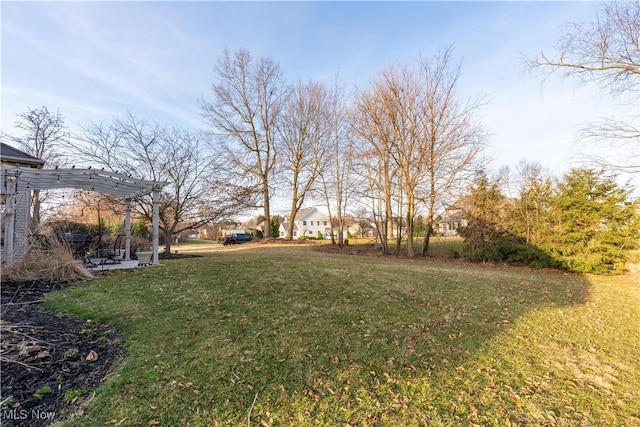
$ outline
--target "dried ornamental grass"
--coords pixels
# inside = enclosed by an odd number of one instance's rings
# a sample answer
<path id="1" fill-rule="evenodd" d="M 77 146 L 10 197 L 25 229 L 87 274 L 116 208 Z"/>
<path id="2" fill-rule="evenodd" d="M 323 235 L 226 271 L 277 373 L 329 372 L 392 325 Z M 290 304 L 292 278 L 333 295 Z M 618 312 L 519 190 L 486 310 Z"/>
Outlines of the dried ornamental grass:
<path id="1" fill-rule="evenodd" d="M 52 283 L 59 282 L 70 282 L 82 280 L 87 280 L 93 278 L 91 272 L 84 267 L 81 261 L 74 259 L 71 248 L 66 244 L 53 239 L 49 239 L 45 244 L 31 244 L 28 248 L 25 255 L 21 261 L 6 268 L 3 268 L 2 275 L 2 281 L 22 281 L 39 280 Z"/>

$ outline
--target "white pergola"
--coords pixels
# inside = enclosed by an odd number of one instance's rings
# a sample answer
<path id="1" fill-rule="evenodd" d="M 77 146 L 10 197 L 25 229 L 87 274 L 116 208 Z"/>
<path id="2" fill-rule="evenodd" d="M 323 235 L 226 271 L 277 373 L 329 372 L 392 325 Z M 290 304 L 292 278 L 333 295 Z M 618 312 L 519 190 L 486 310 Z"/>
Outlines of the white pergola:
<path id="1" fill-rule="evenodd" d="M 159 262 L 158 250 L 159 240 L 159 197 L 161 189 L 168 183 L 164 182 L 136 179 L 121 173 L 89 168 L 85 169 L 76 168 L 58 169 L 39 169 L 27 167 L 2 165 L 3 180 L 5 188 L 3 192 L 6 198 L 6 212 L 15 215 L 15 209 L 16 201 L 21 195 L 28 194 L 33 190 L 66 189 L 70 188 L 94 191 L 123 198 L 125 205 L 125 258 L 130 260 L 131 238 L 131 201 L 135 198 L 152 193 L 153 203 L 152 228 L 152 246 L 153 254 L 152 263 L 156 266 Z M 12 226 L 13 221 L 7 221 L 6 236 L 11 238 L 5 240 L 5 250 L 11 255 L 15 249 L 13 245 L 13 235 L 15 231 Z"/>

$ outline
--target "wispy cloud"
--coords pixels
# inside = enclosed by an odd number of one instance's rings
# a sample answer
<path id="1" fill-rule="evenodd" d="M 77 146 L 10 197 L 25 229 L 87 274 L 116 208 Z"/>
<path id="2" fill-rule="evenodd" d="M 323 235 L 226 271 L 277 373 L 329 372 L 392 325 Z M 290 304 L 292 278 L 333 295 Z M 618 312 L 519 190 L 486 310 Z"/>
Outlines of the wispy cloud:
<path id="1" fill-rule="evenodd" d="M 203 127 L 197 100 L 207 93 L 213 78 L 213 67 L 225 48 L 247 48 L 257 56 L 270 56 L 280 63 L 288 79 L 319 79 L 331 84 L 338 72 L 345 87 L 365 87 L 378 72 L 394 62 L 410 63 L 421 56 L 428 57 L 452 45 L 456 57 L 464 62 L 458 95 L 464 98 L 485 95 L 488 104 L 481 112 L 481 119 L 492 134 L 490 141 L 498 165 L 515 163 L 522 157 L 543 161 L 547 166 L 560 169 L 572 163 L 575 133 L 581 124 L 607 114 L 610 105 L 592 98 L 587 89 L 576 90 L 570 81 L 549 80 L 544 86 L 538 78 L 523 73 L 522 54 L 533 55 L 552 46 L 563 22 L 588 22 L 599 5 L 589 2 L 296 2 L 54 2 L 29 3 L 6 2 L 2 11 L 2 88 L 3 124 L 8 122 L 7 116 L 36 103 L 46 103 L 74 120 L 102 120 L 105 115 L 120 115 L 128 110 L 160 121 L 197 127 Z"/>
<path id="2" fill-rule="evenodd" d="M 197 93 L 192 93 L 189 105 L 180 105 L 186 97 L 175 96 L 175 90 L 180 88 L 179 81 L 187 78 L 170 65 L 178 49 L 160 41 L 153 42 L 138 40 L 127 31 L 120 34 L 112 28 L 105 30 L 104 25 L 100 25 L 100 20 L 109 17 L 96 15 L 95 7 L 75 8 L 68 4 L 51 9 L 44 19 L 51 26 L 56 29 L 56 36 L 44 38 L 32 30 L 10 21 L 4 27 L 5 34 L 16 39 L 20 43 L 28 46 L 28 50 L 38 57 L 49 58 L 43 62 L 54 61 L 68 70 L 70 78 L 81 75 L 93 80 L 96 87 L 96 92 L 100 91 L 99 86 L 106 86 L 111 99 L 131 108 L 140 103 L 145 109 L 160 111 L 194 126 L 203 126 L 196 112 Z M 166 20 L 163 21 L 164 30 L 183 38 L 178 44 L 185 42 L 184 35 L 180 36 L 180 31 L 171 28 Z M 147 38 L 154 38 L 161 33 L 148 30 L 139 34 Z M 163 98 L 170 99 L 183 98 L 177 102 L 167 102 Z M 196 40 L 189 40 L 190 45 L 198 44 Z M 72 39 L 76 43 L 68 43 Z M 58 96 L 57 100 L 64 99 Z"/>

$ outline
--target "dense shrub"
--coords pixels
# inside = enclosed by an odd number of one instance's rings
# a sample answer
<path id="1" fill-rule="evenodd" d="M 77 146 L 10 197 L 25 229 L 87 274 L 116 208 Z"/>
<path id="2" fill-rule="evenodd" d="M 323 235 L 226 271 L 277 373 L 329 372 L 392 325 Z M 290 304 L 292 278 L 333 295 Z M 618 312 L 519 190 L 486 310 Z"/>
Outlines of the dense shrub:
<path id="1" fill-rule="evenodd" d="M 465 239 L 463 255 L 472 261 L 500 262 L 537 267 L 558 267 L 574 272 L 601 274 L 615 274 L 623 272 L 632 252 L 640 246 L 640 203 L 629 203 L 630 188 L 619 187 L 614 176 L 607 176 L 591 169 L 573 169 L 553 186 L 550 181 L 534 176 L 521 189 L 520 199 L 508 199 L 501 194 L 497 183 L 491 182 L 483 174 L 478 177 L 467 198 L 469 225 L 458 232 Z"/>

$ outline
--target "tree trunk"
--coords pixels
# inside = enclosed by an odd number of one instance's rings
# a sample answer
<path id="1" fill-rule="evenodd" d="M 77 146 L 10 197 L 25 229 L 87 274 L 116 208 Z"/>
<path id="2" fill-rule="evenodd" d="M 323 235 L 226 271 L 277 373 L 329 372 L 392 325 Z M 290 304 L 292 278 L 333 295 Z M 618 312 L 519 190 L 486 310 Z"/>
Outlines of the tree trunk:
<path id="1" fill-rule="evenodd" d="M 431 236 L 434 220 L 434 216 L 435 198 L 433 190 L 432 194 L 429 199 L 429 204 L 428 208 L 426 233 L 424 238 L 422 250 L 422 256 L 425 257 L 428 255 L 429 246 L 430 242 L 430 234 Z M 432 186 L 433 189 L 433 183 Z"/>
<path id="2" fill-rule="evenodd" d="M 164 230 L 165 250 L 165 254 L 169 255 L 171 252 L 171 246 L 172 232 L 171 228 L 166 227 Z"/>
<path id="3" fill-rule="evenodd" d="M 384 192 L 385 202 L 385 215 L 386 229 L 387 253 L 389 249 L 388 246 L 388 241 L 393 238 L 393 212 L 391 202 L 391 180 L 389 171 L 388 158 L 387 158 L 384 166 L 385 182 Z"/>
<path id="4" fill-rule="evenodd" d="M 40 195 L 40 190 L 33 190 L 32 197 L 32 212 L 30 225 L 30 229 L 32 233 L 36 232 L 41 220 L 40 210 L 41 206 Z"/>
<path id="5" fill-rule="evenodd" d="M 293 240 L 293 234 L 295 222 L 295 218 L 297 214 L 298 210 L 298 205 L 296 201 L 297 196 L 294 191 L 294 196 L 292 200 L 290 211 L 290 215 L 289 222 L 287 226 L 286 235 L 286 240 Z"/>
<path id="6" fill-rule="evenodd" d="M 264 208 L 265 224 L 265 228 L 263 231 L 263 238 L 270 238 L 271 236 L 270 208 L 269 191 L 268 182 L 266 178 L 263 181 L 263 188 Z"/>
<path id="7" fill-rule="evenodd" d="M 413 193 L 410 189 L 407 195 L 407 222 L 406 226 L 407 232 L 407 255 L 412 258 L 415 254 L 413 234 L 414 226 L 415 204 Z"/>
<path id="8" fill-rule="evenodd" d="M 427 224 L 425 237 L 424 238 L 422 252 L 422 256 L 425 257 L 429 254 L 428 253 L 430 242 L 430 236 L 432 232 L 432 223 L 430 220 Z"/>

